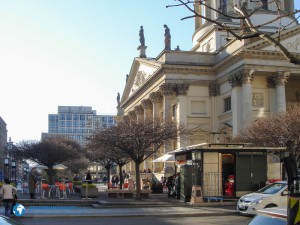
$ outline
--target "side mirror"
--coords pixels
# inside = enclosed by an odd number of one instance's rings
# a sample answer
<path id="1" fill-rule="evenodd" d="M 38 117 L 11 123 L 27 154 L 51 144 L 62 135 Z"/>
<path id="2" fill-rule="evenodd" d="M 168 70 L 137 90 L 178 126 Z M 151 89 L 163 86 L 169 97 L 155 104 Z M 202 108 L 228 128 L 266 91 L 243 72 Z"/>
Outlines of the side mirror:
<path id="1" fill-rule="evenodd" d="M 288 194 L 288 190 L 284 190 L 281 194 L 283 196 L 287 196 Z"/>

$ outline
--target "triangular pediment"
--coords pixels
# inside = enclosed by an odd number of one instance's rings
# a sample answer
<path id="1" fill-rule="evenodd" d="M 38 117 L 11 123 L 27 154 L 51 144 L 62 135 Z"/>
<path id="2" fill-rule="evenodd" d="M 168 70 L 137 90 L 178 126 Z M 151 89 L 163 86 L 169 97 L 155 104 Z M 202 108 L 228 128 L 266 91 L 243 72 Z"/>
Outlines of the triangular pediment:
<path id="1" fill-rule="evenodd" d="M 126 100 L 144 85 L 155 73 L 161 66 L 162 65 L 153 59 L 146 59 L 136 58 L 133 63 L 129 74 L 127 80 L 123 95 L 122 96 L 122 102 L 126 101 Z"/>

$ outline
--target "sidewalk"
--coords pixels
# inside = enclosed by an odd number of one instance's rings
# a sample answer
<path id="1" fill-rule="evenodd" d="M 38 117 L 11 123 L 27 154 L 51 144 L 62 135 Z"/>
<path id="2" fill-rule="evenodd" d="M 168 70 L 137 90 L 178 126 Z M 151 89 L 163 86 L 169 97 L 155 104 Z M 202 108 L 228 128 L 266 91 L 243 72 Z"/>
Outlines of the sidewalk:
<path id="1" fill-rule="evenodd" d="M 28 194 L 18 194 L 18 203 L 23 204 L 27 210 L 23 217 L 103 217 L 125 217 L 148 216 L 205 216 L 209 215 L 212 216 L 216 215 L 235 214 L 236 212 L 235 207 L 237 202 L 222 202 L 200 203 L 192 205 L 174 198 L 168 198 L 166 194 L 151 194 L 149 198 L 145 198 L 141 200 L 137 200 L 133 198 L 108 198 L 106 192 L 100 192 L 98 198 L 90 199 L 81 198 L 80 194 L 71 194 L 68 199 L 42 199 L 37 194 L 36 199 L 29 199 Z M 1 207 L 0 212 L 4 211 L 3 207 Z"/>

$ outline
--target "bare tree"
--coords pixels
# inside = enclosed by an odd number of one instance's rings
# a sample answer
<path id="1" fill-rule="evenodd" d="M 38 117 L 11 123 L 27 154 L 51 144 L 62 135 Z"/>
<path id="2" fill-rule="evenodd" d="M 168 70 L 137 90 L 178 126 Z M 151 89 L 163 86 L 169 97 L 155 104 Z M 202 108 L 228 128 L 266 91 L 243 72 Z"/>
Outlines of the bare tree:
<path id="1" fill-rule="evenodd" d="M 251 143 L 256 146 L 281 147 L 286 147 L 287 149 L 298 165 L 299 168 L 300 164 L 300 106 L 293 106 L 288 109 L 287 112 L 278 114 L 267 118 L 259 119 L 246 129 L 241 131 L 239 135 L 232 140 L 235 142 L 242 142 Z"/>
<path id="2" fill-rule="evenodd" d="M 88 168 L 89 162 L 87 158 L 83 156 L 81 158 L 75 159 L 71 161 L 67 161 L 67 162 L 63 164 L 66 166 L 67 166 L 67 170 L 71 172 L 73 174 L 78 174 L 84 170 L 86 170 Z"/>
<path id="3" fill-rule="evenodd" d="M 227 1 L 220 0 L 220 7 L 216 8 L 212 7 L 211 0 L 174 0 L 179 2 L 179 4 L 169 5 L 166 7 L 173 7 L 184 6 L 192 15 L 182 18 L 182 20 L 198 17 L 205 20 L 209 23 L 217 25 L 219 30 L 222 30 L 227 32 L 234 38 L 238 40 L 257 38 L 262 39 L 266 41 L 277 48 L 282 55 L 286 58 L 286 60 L 294 64 L 300 65 L 300 57 L 290 52 L 281 42 L 281 32 L 292 24 L 298 24 L 295 18 L 290 24 L 282 24 L 280 21 L 284 18 L 294 18 L 300 11 L 299 9 L 292 12 L 283 11 L 281 8 L 281 0 L 273 0 L 269 1 L 265 0 L 253 0 L 249 2 L 256 3 L 256 7 L 251 9 L 248 6 L 248 1 L 231 1 L 233 5 L 230 6 L 234 9 L 234 13 L 228 13 L 221 4 L 227 4 Z M 270 18 L 269 20 L 259 24 L 255 24 L 253 21 L 253 16 L 258 11 L 262 9 L 267 9 L 270 4 L 275 5 L 277 11 L 275 16 Z M 211 18 L 203 13 L 199 13 L 194 7 L 195 5 L 216 13 L 227 19 L 240 21 L 240 26 L 233 26 L 223 20 L 216 20 Z M 263 28 L 266 26 L 274 23 L 278 20 L 278 26 L 275 32 L 271 33 Z"/>
<path id="4" fill-rule="evenodd" d="M 90 138 L 89 139 L 87 155 L 87 158 L 91 161 L 99 163 L 99 164 L 105 168 L 107 172 L 107 177 L 109 183 L 110 179 L 111 170 L 115 165 L 115 163 L 111 156 L 110 149 L 105 147 L 94 140 L 94 136 Z M 108 188 L 110 188 L 109 185 Z"/>
<path id="5" fill-rule="evenodd" d="M 97 132 L 94 136 L 94 140 L 95 140 L 105 146 L 112 146 L 127 155 L 131 160 L 135 162 L 136 182 L 136 198 L 139 199 L 141 198 L 140 191 L 141 193 L 140 174 L 140 164 L 148 158 L 154 153 L 158 151 L 159 149 L 166 141 L 177 138 L 178 132 L 184 133 L 183 127 L 178 128 L 175 123 L 169 122 L 162 123 L 161 120 L 154 120 L 144 120 L 143 122 L 131 121 L 127 120 L 120 122 L 115 126 L 105 130 Z"/>
<path id="6" fill-rule="evenodd" d="M 53 177 L 56 172 L 54 168 L 55 165 L 71 161 L 80 157 L 80 145 L 74 141 L 68 139 L 60 138 L 51 138 L 35 143 L 24 143 L 16 148 L 14 154 L 25 159 L 29 159 L 40 164 L 48 167 L 46 171 L 49 178 L 49 183 L 52 184 L 53 182 Z"/>

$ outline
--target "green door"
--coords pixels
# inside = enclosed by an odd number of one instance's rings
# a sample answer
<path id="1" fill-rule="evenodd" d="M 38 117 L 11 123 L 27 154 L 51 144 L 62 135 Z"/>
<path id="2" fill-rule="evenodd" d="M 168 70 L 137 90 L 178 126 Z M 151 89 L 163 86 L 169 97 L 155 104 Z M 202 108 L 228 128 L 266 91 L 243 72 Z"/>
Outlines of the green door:
<path id="1" fill-rule="evenodd" d="M 236 155 L 236 180 L 235 178 L 236 191 L 254 191 L 259 189 L 266 182 L 267 178 L 267 160 L 266 153 L 262 152 L 238 152 Z"/>

